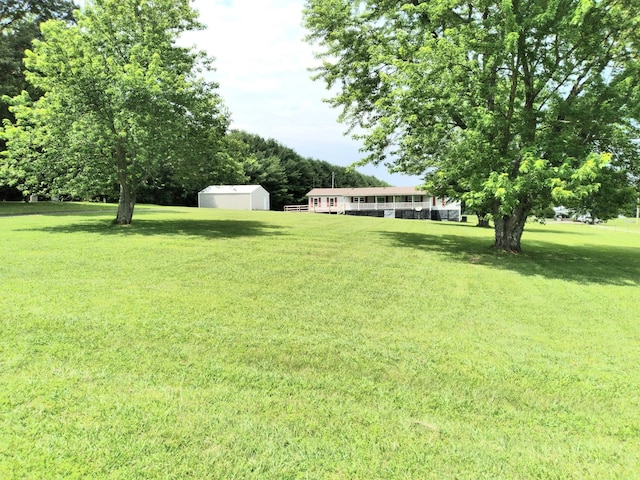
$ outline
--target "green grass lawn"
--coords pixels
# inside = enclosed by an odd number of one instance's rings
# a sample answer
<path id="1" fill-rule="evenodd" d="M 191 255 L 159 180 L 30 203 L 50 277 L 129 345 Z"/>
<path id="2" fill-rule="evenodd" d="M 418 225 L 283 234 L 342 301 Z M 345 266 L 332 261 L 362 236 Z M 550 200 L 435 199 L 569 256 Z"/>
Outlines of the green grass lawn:
<path id="1" fill-rule="evenodd" d="M 636 478 L 640 476 L 640 235 L 585 225 L 555 223 L 527 225 L 521 256 L 490 251 L 493 231 L 463 224 L 272 212 L 233 212 L 166 207 L 137 208 L 132 227 L 111 226 L 116 206 L 105 205 L 102 211 L 65 210 L 67 214 L 0 217 L 0 478 L 429 479 L 579 479 Z"/>

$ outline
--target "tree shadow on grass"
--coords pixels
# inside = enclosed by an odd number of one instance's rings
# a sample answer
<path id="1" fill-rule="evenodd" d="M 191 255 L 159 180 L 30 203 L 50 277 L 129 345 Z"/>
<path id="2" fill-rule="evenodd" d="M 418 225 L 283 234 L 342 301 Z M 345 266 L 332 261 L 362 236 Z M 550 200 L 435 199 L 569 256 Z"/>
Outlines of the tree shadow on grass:
<path id="1" fill-rule="evenodd" d="M 283 235 L 283 227 L 279 225 L 274 225 L 258 221 L 234 220 L 211 220 L 171 219 L 167 220 L 157 219 L 150 220 L 142 219 L 137 219 L 129 226 L 114 225 L 111 220 L 73 223 L 72 224 L 28 229 L 52 233 L 63 233 L 67 234 L 80 233 L 86 233 L 115 236 L 194 236 L 213 239 L 222 238 L 232 238 L 254 236 L 264 236 Z"/>
<path id="2" fill-rule="evenodd" d="M 457 262 L 513 271 L 525 276 L 540 276 L 552 279 L 560 279 L 585 284 L 597 284 L 627 286 L 640 286 L 640 248 L 587 245 L 568 246 L 542 241 L 530 241 L 523 244 L 524 251 L 518 255 L 495 251 L 489 247 L 489 238 L 484 238 L 450 235 L 434 235 L 418 233 L 394 232 L 380 232 L 381 236 L 387 238 L 393 245 L 403 247 L 438 253 L 453 261 Z"/>
<path id="3" fill-rule="evenodd" d="M 587 230 L 591 226 L 582 224 L 572 225 L 572 229 L 563 229 L 561 230 L 548 228 L 548 224 L 543 224 L 537 223 L 533 225 L 527 224 L 525 228 L 525 232 L 538 232 L 543 233 L 546 235 L 550 234 L 555 236 L 556 234 L 566 236 L 566 235 L 575 236 L 582 236 L 589 235 L 592 233 Z M 493 231 L 493 226 L 490 230 Z"/>
<path id="4" fill-rule="evenodd" d="M 592 227 L 584 224 L 575 224 L 571 225 L 568 221 L 566 224 L 576 228 L 564 230 L 556 230 L 548 228 L 549 225 L 554 225 L 556 221 L 544 223 L 536 222 L 527 223 L 525 232 L 539 232 L 549 234 L 573 235 L 580 236 L 588 235 L 590 234 L 587 230 L 580 231 L 581 226 L 586 229 Z M 475 229 L 483 229 L 492 232 L 494 231 L 493 223 L 488 227 L 480 227 L 474 223 L 452 222 L 446 222 L 432 222 L 433 225 L 451 227 L 464 229 L 468 228 Z"/>

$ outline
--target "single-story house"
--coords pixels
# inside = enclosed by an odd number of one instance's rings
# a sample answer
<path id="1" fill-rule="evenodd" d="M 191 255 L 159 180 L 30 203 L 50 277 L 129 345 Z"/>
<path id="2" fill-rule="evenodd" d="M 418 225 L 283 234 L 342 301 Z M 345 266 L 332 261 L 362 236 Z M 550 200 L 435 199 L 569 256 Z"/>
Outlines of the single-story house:
<path id="1" fill-rule="evenodd" d="M 212 185 L 204 189 L 198 193 L 198 208 L 213 208 L 239 210 L 270 210 L 270 196 L 266 189 L 259 185 Z"/>
<path id="2" fill-rule="evenodd" d="M 368 187 L 364 188 L 316 188 L 307 193 L 309 212 L 322 213 L 335 213 L 353 215 L 374 216 L 392 218 L 404 218 L 461 221 L 461 202 L 445 197 L 435 197 L 422 190 L 411 187 Z"/>

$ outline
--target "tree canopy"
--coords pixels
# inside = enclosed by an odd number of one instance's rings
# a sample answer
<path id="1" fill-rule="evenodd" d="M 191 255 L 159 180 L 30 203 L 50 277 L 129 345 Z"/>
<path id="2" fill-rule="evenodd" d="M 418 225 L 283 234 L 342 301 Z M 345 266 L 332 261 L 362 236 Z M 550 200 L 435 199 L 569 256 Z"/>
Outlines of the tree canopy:
<path id="1" fill-rule="evenodd" d="M 605 168 L 616 174 L 625 169 L 626 154 L 637 150 L 638 126 L 638 60 L 640 4 L 632 0 L 306 0 L 305 19 L 310 41 L 319 46 L 322 63 L 316 75 L 337 92 L 330 104 L 342 109 L 341 120 L 359 132 L 370 162 L 385 163 L 396 170 L 425 176 L 426 187 L 437 193 L 460 198 L 471 208 L 491 213 L 495 226 L 495 248 L 519 252 L 527 214 L 552 203 L 575 202 L 597 191 Z"/>
<path id="2" fill-rule="evenodd" d="M 72 12 L 75 5 L 71 0 L 4 0 L 0 5 L 0 68 L 0 91 L 3 95 L 18 94 L 25 85 L 22 73 L 22 60 L 26 49 L 30 47 L 33 39 L 40 38 L 39 26 L 41 22 L 51 19 L 72 20 Z"/>
<path id="3" fill-rule="evenodd" d="M 210 62 L 203 54 L 175 45 L 181 32 L 201 27 L 188 0 L 92 0 L 83 11 L 77 11 L 77 24 L 53 20 L 41 24 L 42 40 L 35 40 L 32 50 L 27 50 L 25 61 L 27 81 L 45 94 L 36 100 L 26 92 L 13 98 L 11 109 L 16 118 L 14 123 L 5 121 L 4 136 L 7 142 L 7 150 L 0 174 L 26 191 L 89 196 L 119 185 L 119 204 L 116 223 L 130 224 L 138 190 L 169 170 L 175 182 L 191 184 L 207 169 L 227 168 L 213 161 L 231 161 L 216 155 L 228 124 L 228 116 L 219 96 L 215 93 L 216 85 L 204 81 L 199 74 L 210 69 Z"/>
<path id="4" fill-rule="evenodd" d="M 0 120 L 7 118 L 12 119 L 7 103 L 1 98 L 5 96 L 13 97 L 29 87 L 23 75 L 23 63 L 24 51 L 30 47 L 33 40 L 41 37 L 39 26 L 41 22 L 51 19 L 72 20 L 73 2 L 68 0 L 38 0 L 34 1 L 20 0 L 5 0 L 0 5 Z M 4 143 L 0 140 L 0 150 L 3 150 Z"/>

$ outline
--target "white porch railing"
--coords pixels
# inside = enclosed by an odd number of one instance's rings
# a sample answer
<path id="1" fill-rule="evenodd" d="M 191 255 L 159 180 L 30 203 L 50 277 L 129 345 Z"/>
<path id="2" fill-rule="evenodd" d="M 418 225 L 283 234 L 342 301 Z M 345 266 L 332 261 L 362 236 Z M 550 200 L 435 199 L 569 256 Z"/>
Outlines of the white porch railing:
<path id="1" fill-rule="evenodd" d="M 306 205 L 288 205 L 284 206 L 284 211 L 287 212 L 308 212 L 309 208 L 308 204 L 304 204 Z"/>
<path id="2" fill-rule="evenodd" d="M 459 210 L 459 204 L 453 203 L 448 203 L 443 206 L 439 200 L 435 206 L 430 202 L 407 202 L 351 203 L 350 202 L 344 203 L 340 202 L 336 205 L 326 206 L 292 205 L 284 207 L 285 211 L 307 212 L 326 213 L 344 213 L 348 211 L 365 211 L 402 210 L 421 210 L 425 209 L 432 210 Z"/>
<path id="3" fill-rule="evenodd" d="M 401 209 L 405 210 L 410 209 L 415 209 L 432 208 L 430 202 L 390 202 L 386 203 L 344 203 L 344 209 L 349 211 L 358 210 L 390 210 Z"/>

